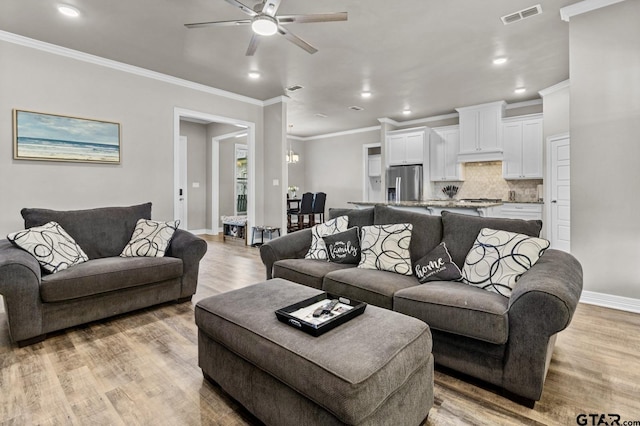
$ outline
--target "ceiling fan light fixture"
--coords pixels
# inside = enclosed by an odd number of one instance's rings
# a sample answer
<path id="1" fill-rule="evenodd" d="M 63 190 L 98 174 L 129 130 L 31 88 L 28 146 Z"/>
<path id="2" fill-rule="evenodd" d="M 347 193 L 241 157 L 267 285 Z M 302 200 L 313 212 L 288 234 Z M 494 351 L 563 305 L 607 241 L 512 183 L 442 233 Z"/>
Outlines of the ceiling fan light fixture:
<path id="1" fill-rule="evenodd" d="M 269 36 L 273 35 L 277 32 L 278 26 L 277 20 L 273 17 L 269 15 L 265 14 L 258 14 L 252 21 L 251 25 L 252 29 L 256 34 L 264 36 Z"/>

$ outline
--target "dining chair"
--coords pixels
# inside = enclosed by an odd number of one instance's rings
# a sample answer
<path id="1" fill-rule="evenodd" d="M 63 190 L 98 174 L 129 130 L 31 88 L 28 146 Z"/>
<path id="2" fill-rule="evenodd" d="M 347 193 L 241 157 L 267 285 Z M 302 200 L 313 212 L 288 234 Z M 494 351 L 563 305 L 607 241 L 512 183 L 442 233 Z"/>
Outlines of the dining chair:
<path id="1" fill-rule="evenodd" d="M 296 212 L 288 213 L 288 232 L 291 232 L 305 228 L 308 228 L 312 226 L 313 219 L 312 218 L 314 214 L 313 211 L 313 206 L 314 194 L 308 192 L 303 194 L 301 199 L 300 206 L 299 210 Z M 295 224 L 292 220 L 293 216 L 297 218 Z"/>
<path id="2" fill-rule="evenodd" d="M 312 211 L 313 214 L 312 223 L 315 224 L 315 216 L 319 214 L 319 219 L 318 223 L 324 223 L 324 217 L 326 197 L 326 193 L 322 192 L 315 193 Z"/>

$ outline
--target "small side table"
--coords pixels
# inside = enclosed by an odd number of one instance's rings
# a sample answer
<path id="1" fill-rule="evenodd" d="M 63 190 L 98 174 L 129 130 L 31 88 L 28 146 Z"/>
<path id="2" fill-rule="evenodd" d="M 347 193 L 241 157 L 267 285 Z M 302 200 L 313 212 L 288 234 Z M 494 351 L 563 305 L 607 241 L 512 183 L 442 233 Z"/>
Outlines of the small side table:
<path id="1" fill-rule="evenodd" d="M 259 246 L 263 244 L 265 238 L 265 234 L 267 234 L 269 240 L 274 239 L 273 234 L 277 231 L 278 237 L 281 235 L 279 227 L 265 226 L 252 226 L 252 231 L 251 246 Z M 260 236 L 260 241 L 255 243 L 256 236 L 258 232 Z"/>

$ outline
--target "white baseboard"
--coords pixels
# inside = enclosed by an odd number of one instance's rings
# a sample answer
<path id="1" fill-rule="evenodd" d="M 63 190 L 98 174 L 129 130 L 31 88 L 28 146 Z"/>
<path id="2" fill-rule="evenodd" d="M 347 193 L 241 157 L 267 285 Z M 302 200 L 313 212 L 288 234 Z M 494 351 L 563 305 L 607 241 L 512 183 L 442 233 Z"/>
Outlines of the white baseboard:
<path id="1" fill-rule="evenodd" d="M 189 232 L 195 235 L 201 235 L 205 234 L 210 235 L 215 235 L 218 233 L 213 233 L 213 231 L 209 229 L 197 229 L 193 230 L 189 230 Z"/>
<path id="2" fill-rule="evenodd" d="M 635 313 L 640 313 L 640 299 L 631 298 L 595 292 L 589 291 L 583 291 L 580 300 L 581 303 L 596 305 Z"/>

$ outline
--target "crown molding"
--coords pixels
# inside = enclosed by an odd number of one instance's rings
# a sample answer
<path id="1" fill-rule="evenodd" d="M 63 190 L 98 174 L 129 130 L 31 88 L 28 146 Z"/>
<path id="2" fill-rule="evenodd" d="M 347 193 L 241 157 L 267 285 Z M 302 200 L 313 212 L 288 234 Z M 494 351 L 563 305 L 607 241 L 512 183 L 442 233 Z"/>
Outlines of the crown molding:
<path id="1" fill-rule="evenodd" d="M 608 6 L 617 3 L 624 1 L 625 0 L 585 0 L 580 2 L 566 6 L 560 9 L 560 16 L 563 21 L 569 22 L 572 17 Z"/>
<path id="2" fill-rule="evenodd" d="M 570 88 L 570 80 L 568 79 L 561 82 L 547 88 L 543 89 L 538 92 L 540 96 L 544 97 L 551 94 L 566 88 Z"/>
<path id="3" fill-rule="evenodd" d="M 0 41 L 4 41 L 15 44 L 47 52 L 55 55 L 62 56 L 108 68 L 152 79 L 202 92 L 219 96 L 257 106 L 265 106 L 265 102 L 252 98 L 190 81 L 154 71 L 108 59 L 45 42 L 37 40 L 0 30 Z"/>
<path id="4" fill-rule="evenodd" d="M 288 136 L 289 139 L 299 140 L 304 141 L 308 141 L 312 140 L 329 138 L 333 137 L 342 136 L 361 133 L 366 132 L 376 131 L 381 129 L 381 126 L 370 126 L 372 127 L 361 128 L 338 132 L 320 135 L 304 137 L 292 136 Z"/>
<path id="5" fill-rule="evenodd" d="M 506 104 L 505 109 L 506 110 L 514 109 L 518 108 L 522 108 L 530 106 L 539 105 L 543 103 L 541 99 L 534 99 L 532 100 L 519 102 L 510 104 Z"/>
<path id="6" fill-rule="evenodd" d="M 292 100 L 291 99 L 291 98 L 287 96 L 282 95 L 263 101 L 262 104 L 264 106 L 268 106 L 279 103 L 287 103 Z"/>

